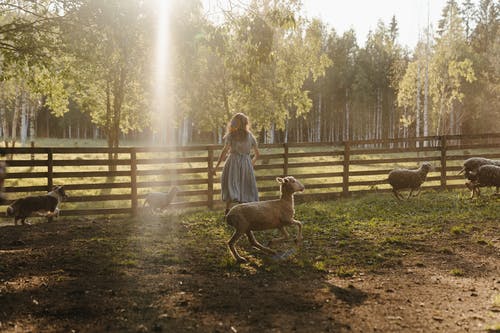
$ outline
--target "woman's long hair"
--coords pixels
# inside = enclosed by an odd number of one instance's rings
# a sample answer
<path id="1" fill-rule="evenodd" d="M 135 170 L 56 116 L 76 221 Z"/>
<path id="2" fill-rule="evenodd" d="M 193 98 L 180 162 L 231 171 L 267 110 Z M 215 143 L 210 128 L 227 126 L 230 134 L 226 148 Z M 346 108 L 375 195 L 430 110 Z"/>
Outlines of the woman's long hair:
<path id="1" fill-rule="evenodd" d="M 226 133 L 224 137 L 226 139 L 229 135 L 233 139 L 237 141 L 245 140 L 249 132 L 251 134 L 248 117 L 242 113 L 236 113 L 233 117 L 227 124 Z"/>

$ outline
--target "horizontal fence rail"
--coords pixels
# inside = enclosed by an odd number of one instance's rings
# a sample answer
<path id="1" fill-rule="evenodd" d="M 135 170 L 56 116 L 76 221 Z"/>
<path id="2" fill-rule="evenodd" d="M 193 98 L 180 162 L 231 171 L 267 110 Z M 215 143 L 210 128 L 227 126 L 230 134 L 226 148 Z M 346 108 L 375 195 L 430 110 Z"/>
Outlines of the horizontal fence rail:
<path id="1" fill-rule="evenodd" d="M 220 204 L 220 175 L 223 167 L 217 168 L 215 178 L 212 172 L 222 147 L 218 144 L 175 147 L 126 147 L 113 149 L 98 147 L 94 148 L 34 147 L 4 148 L 7 154 L 8 173 L 5 182 L 5 190 L 8 204 L 19 198 L 29 195 L 45 193 L 55 185 L 64 185 L 69 197 L 61 206 L 61 216 L 75 216 L 113 214 L 127 214 L 136 215 L 142 208 L 143 200 L 147 194 L 153 191 L 167 192 L 174 185 L 180 189 L 172 206 L 177 208 L 204 207 L 211 209 Z M 458 174 L 464 160 L 473 156 L 500 159 L 500 134 L 436 136 L 404 139 L 364 140 L 338 142 L 273 144 L 260 146 L 261 155 L 255 169 L 261 201 L 276 198 L 279 194 L 279 185 L 274 179 L 279 176 L 293 175 L 306 185 L 306 193 L 297 196 L 298 201 L 329 199 L 359 193 L 376 192 L 386 192 L 391 189 L 386 180 L 388 173 L 395 168 L 415 168 L 425 160 L 434 166 L 422 189 L 441 189 L 465 188 L 463 176 Z"/>

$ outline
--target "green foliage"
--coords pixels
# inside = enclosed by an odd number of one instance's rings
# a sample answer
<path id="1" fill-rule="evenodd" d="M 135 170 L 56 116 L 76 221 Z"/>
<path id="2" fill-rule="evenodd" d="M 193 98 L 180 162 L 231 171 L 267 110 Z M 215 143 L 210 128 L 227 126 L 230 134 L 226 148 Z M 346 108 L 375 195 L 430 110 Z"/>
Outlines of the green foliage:
<path id="1" fill-rule="evenodd" d="M 464 276 L 465 274 L 463 270 L 458 268 L 455 268 L 450 271 L 450 273 L 451 275 L 459 277 Z"/>
<path id="2" fill-rule="evenodd" d="M 170 100 L 175 111 L 171 121 L 173 127 L 192 126 L 201 133 L 220 139 L 220 130 L 235 111 L 250 114 L 256 131 L 282 131 L 297 140 L 340 140 L 350 138 L 384 138 L 410 134 L 409 129 L 416 127 L 417 107 L 424 99 L 425 68 L 429 68 L 429 113 L 425 119 L 430 128 L 429 135 L 446 133 L 493 132 L 499 126 L 500 66 L 497 55 L 500 51 L 498 4 L 490 0 L 483 0 L 479 3 L 450 1 L 444 6 L 435 39 L 428 30 L 428 42 L 420 41 L 411 54 L 398 43 L 398 24 L 395 16 L 387 24 L 381 21 L 368 36 L 364 48 L 357 45 L 355 32 L 351 30 L 339 35 L 318 19 L 308 20 L 300 16 L 301 3 L 295 0 L 269 1 L 252 1 L 238 11 L 228 11 L 220 22 L 212 22 L 206 17 L 199 0 L 175 1 L 170 10 L 169 61 L 173 69 L 167 80 L 171 88 Z M 72 101 L 74 111 L 85 113 L 92 122 L 105 130 L 109 145 L 117 147 L 120 135 L 145 129 L 155 132 L 158 121 L 154 111 L 159 107 L 151 100 L 157 7 L 151 2 L 132 1 L 61 0 L 22 1 L 5 0 L 0 5 L 0 82 L 2 88 L 0 107 L 3 119 L 14 119 L 15 99 L 26 98 L 31 103 L 47 107 L 58 117 L 68 112 L 68 100 Z"/>

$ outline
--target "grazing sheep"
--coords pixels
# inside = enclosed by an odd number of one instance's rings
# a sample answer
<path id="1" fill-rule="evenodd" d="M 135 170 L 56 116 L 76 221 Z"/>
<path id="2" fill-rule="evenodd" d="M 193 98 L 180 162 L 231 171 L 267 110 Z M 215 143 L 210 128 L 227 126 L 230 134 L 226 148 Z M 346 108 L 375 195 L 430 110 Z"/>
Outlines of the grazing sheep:
<path id="1" fill-rule="evenodd" d="M 162 192 L 152 192 L 147 195 L 144 201 L 143 207 L 149 206 L 150 212 L 153 213 L 156 211 L 161 211 L 167 208 L 172 201 L 179 190 L 177 186 L 173 186 L 168 193 Z"/>
<path id="2" fill-rule="evenodd" d="M 256 231 L 272 229 L 279 229 L 283 236 L 279 238 L 271 240 L 268 245 L 288 239 L 289 235 L 285 228 L 286 226 L 295 225 L 298 227 L 297 242 L 302 241 L 302 226 L 301 222 L 294 219 L 294 201 L 293 196 L 295 192 L 303 192 L 304 186 L 292 176 L 288 176 L 283 178 L 279 177 L 275 179 L 280 183 L 281 197 L 280 199 L 258 202 L 245 203 L 234 206 L 228 213 L 226 217 L 227 224 L 232 226 L 236 229 L 228 244 L 230 250 L 235 259 L 239 262 L 246 262 L 246 259 L 239 255 L 234 245 L 242 235 L 246 234 L 251 244 L 257 248 L 270 254 L 276 254 L 276 251 L 259 243 L 255 238 L 252 231 Z"/>
<path id="3" fill-rule="evenodd" d="M 479 198 L 480 194 L 480 187 L 496 186 L 496 192 L 498 192 L 500 185 L 500 166 L 486 164 L 481 166 L 475 171 L 470 171 L 470 181 L 467 182 L 466 185 L 471 191 L 471 197 L 472 199 L 476 193 Z"/>
<path id="4" fill-rule="evenodd" d="M 398 191 L 405 189 L 410 189 L 408 199 L 410 198 L 414 190 L 418 190 L 416 196 L 418 196 L 420 192 L 420 186 L 426 179 L 428 172 L 432 169 L 432 165 L 428 162 L 424 162 L 419 168 L 414 170 L 404 169 L 395 169 L 390 172 L 388 176 L 388 181 L 392 188 L 393 193 L 400 201 L 403 197 Z"/>

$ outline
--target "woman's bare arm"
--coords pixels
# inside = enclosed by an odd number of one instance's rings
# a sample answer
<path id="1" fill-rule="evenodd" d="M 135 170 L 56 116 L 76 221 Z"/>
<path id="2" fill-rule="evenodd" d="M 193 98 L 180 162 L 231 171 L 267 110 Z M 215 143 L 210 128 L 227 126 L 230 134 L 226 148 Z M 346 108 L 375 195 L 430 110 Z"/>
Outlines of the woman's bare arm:
<path id="1" fill-rule="evenodd" d="M 216 171 L 219 166 L 221 162 L 225 160 L 230 149 L 230 145 L 226 144 L 223 148 L 220 155 L 215 167 L 214 166 L 213 172 L 214 177 L 216 175 Z"/>
<path id="2" fill-rule="evenodd" d="M 252 165 L 255 166 L 256 162 L 260 155 L 260 153 L 257 147 L 258 146 L 254 146 L 254 157 L 252 159 Z"/>

